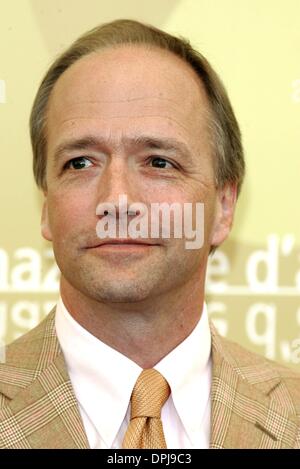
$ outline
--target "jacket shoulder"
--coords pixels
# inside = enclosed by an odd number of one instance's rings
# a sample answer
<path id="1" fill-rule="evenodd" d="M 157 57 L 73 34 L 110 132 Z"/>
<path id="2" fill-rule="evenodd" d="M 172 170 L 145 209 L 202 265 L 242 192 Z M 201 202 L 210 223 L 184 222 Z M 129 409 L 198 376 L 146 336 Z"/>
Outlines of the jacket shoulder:
<path id="1" fill-rule="evenodd" d="M 213 355 L 221 355 L 241 378 L 250 385 L 255 387 L 264 393 L 271 396 L 281 404 L 284 402 L 300 416 L 300 373 L 289 367 L 275 362 L 247 349 L 236 342 L 220 336 L 213 327 L 212 335 L 213 337 L 213 346 L 215 353 L 213 349 Z M 290 403 L 287 401 L 286 396 L 289 396 Z"/>
<path id="2" fill-rule="evenodd" d="M 6 397 L 12 398 L 18 391 L 31 383 L 54 359 L 60 351 L 60 349 L 55 331 L 55 312 L 53 309 L 44 320 L 36 327 L 6 346 L 5 355 L 5 362 L 0 364 L 0 407 L 1 405 L 1 394 L 2 396 L 2 404 Z"/>

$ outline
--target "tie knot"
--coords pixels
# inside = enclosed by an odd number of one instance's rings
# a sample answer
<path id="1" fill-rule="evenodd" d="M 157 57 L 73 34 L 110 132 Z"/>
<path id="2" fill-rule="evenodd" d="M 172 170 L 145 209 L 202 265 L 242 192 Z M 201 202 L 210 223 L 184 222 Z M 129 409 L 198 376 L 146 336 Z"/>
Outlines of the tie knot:
<path id="1" fill-rule="evenodd" d="M 164 377 L 155 369 L 146 369 L 141 372 L 134 387 L 131 398 L 131 419 L 138 417 L 152 417 L 161 418 L 161 411 L 162 407 L 170 395 L 170 388 Z"/>

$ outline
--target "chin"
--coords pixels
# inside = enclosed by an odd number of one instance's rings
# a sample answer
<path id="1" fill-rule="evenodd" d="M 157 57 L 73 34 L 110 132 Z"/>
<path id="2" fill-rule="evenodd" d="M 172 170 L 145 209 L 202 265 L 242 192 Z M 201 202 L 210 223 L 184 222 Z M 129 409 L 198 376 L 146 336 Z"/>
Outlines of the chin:
<path id="1" fill-rule="evenodd" d="M 132 291 L 133 292 L 127 291 L 123 291 L 120 289 L 111 289 L 103 291 L 102 287 L 101 290 L 95 291 L 93 296 L 96 301 L 108 303 L 134 303 L 142 301 L 147 299 L 150 296 L 144 292 Z"/>
<path id="2" fill-rule="evenodd" d="M 79 291 L 86 297 L 98 302 L 113 303 L 131 303 L 141 301 L 146 299 L 152 295 L 152 287 L 146 282 L 141 282 L 141 279 L 123 279 L 119 277 L 117 280 L 107 276 L 101 275 L 97 278 L 91 276 L 78 279 L 73 279 L 69 281 L 74 289 Z"/>

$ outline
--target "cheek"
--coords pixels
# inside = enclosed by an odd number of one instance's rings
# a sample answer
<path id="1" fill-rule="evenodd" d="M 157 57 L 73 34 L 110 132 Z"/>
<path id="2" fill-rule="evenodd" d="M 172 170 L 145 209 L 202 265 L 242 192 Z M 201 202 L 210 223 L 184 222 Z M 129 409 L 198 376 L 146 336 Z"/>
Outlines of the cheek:
<path id="1" fill-rule="evenodd" d="M 84 229 L 93 212 L 92 207 L 88 193 L 74 193 L 71 191 L 61 193 L 49 194 L 48 198 L 49 216 L 49 220 L 52 232 L 53 235 L 57 234 L 61 235 L 76 231 L 80 226 Z M 95 212 L 94 215 L 96 217 Z"/>
<path id="2" fill-rule="evenodd" d="M 195 200 L 194 194 L 188 188 L 177 183 L 171 183 L 167 184 L 154 184 L 151 186 L 144 187 L 140 192 L 142 194 L 146 194 L 146 197 L 150 203 L 168 203 L 170 204 L 176 202 L 178 203 L 191 202 Z"/>
<path id="3" fill-rule="evenodd" d="M 209 244 L 211 239 L 212 231 L 214 224 L 215 217 L 216 203 L 216 197 L 217 196 L 210 194 L 210 196 L 206 198 L 204 205 L 204 226 L 205 238 L 205 242 Z"/>

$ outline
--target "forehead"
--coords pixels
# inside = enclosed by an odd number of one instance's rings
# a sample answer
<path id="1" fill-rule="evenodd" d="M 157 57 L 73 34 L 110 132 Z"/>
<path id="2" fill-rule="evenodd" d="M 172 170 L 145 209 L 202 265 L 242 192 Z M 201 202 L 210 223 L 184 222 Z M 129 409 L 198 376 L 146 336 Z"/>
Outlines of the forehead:
<path id="1" fill-rule="evenodd" d="M 57 132 L 70 132 L 79 125 L 84 125 L 102 122 L 104 127 L 108 122 L 110 127 L 120 124 L 122 128 L 129 120 L 136 125 L 165 125 L 176 130 L 189 133 L 199 129 L 199 125 L 205 125 L 209 105 L 203 85 L 193 69 L 181 59 L 168 51 L 140 46 L 127 45 L 102 50 L 84 57 L 76 62 L 63 73 L 55 85 L 50 97 L 48 111 L 48 134 L 52 137 L 57 137 Z"/>

